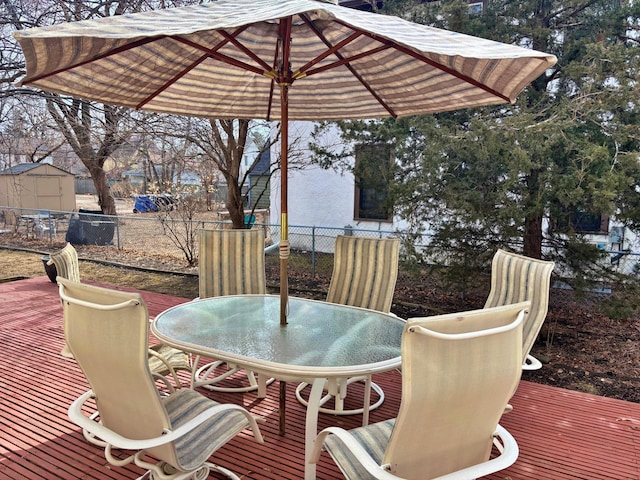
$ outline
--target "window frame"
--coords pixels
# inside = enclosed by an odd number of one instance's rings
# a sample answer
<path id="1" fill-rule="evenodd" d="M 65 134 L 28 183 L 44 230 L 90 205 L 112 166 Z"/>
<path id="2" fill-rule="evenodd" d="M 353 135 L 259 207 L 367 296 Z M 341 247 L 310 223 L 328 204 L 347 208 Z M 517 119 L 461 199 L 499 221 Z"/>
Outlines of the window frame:
<path id="1" fill-rule="evenodd" d="M 384 215 L 374 216 L 361 216 L 361 213 L 365 210 L 361 207 L 362 203 L 363 188 L 361 186 L 364 179 L 358 173 L 359 164 L 363 161 L 362 156 L 358 154 L 358 150 L 369 149 L 375 150 L 380 149 L 388 150 L 389 157 L 387 166 L 388 168 L 388 177 L 385 183 L 382 201 L 378 201 L 378 205 L 387 202 L 389 197 L 389 192 L 392 179 L 391 175 L 394 162 L 394 151 L 392 146 L 384 143 L 364 143 L 355 145 L 354 152 L 355 163 L 354 174 L 354 210 L 353 215 L 355 221 L 368 221 L 389 223 L 393 223 L 393 205 L 383 206 L 384 211 Z M 381 165 L 383 156 L 375 159 L 380 162 L 375 165 Z M 369 186 L 368 190 L 378 190 Z"/>

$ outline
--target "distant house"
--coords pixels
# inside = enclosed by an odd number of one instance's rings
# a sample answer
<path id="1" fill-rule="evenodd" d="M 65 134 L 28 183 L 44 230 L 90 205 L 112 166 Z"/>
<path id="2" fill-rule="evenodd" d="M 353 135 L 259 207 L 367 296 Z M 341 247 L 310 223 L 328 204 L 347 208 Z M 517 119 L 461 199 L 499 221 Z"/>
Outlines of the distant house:
<path id="1" fill-rule="evenodd" d="M 123 171 L 121 175 L 124 180 L 128 181 L 130 185 L 136 189 L 138 189 L 143 193 L 146 189 L 147 182 L 151 179 L 148 179 L 142 169 L 132 169 Z"/>
<path id="2" fill-rule="evenodd" d="M 312 154 L 308 147 L 314 124 L 310 122 L 292 122 L 290 126 L 291 138 L 295 138 L 295 156 L 302 159 L 306 166 L 301 169 L 290 168 L 288 178 L 288 220 L 290 226 L 311 226 L 328 227 L 336 230 L 325 234 L 332 236 L 340 234 L 349 234 L 353 228 L 388 232 L 406 228 L 406 222 L 393 214 L 393 206 L 388 204 L 385 192 L 389 185 L 379 179 L 386 178 L 382 173 L 394 161 L 389 148 L 356 148 L 356 158 L 347 159 L 353 166 L 361 162 L 368 162 L 370 166 L 363 171 L 373 172 L 366 178 L 356 177 L 351 171 L 339 172 L 332 169 L 326 170 L 318 166 L 308 164 Z M 280 224 L 280 193 L 281 177 L 278 171 L 271 179 L 270 224 Z M 301 235 L 291 235 L 290 242 L 293 248 L 309 249 L 312 240 Z M 272 148 L 272 153 L 277 159 L 280 154 L 280 144 L 276 143 Z M 327 139 L 327 144 L 334 144 L 339 135 L 336 130 L 334 138 Z"/>
<path id="3" fill-rule="evenodd" d="M 248 185 L 246 186 L 247 194 L 247 206 L 251 208 L 262 209 L 268 209 L 270 205 L 270 180 L 271 158 L 271 152 L 267 150 L 261 154 L 260 158 L 248 175 Z"/>
<path id="4" fill-rule="evenodd" d="M 74 176 L 63 170 L 48 164 L 34 163 L 22 163 L 7 169 L 0 171 L 0 206 L 40 210 L 48 210 L 71 211 L 76 210 Z"/>
<path id="5" fill-rule="evenodd" d="M 407 221 L 393 214 L 393 206 L 385 202 L 387 182 L 383 166 L 394 161 L 391 152 L 383 145 L 355 145 L 355 157 L 345 159 L 353 168 L 361 163 L 369 167 L 361 169 L 364 173 L 371 172 L 371 178 L 362 178 L 350 171 L 338 172 L 332 169 L 326 170 L 314 165 L 309 165 L 303 169 L 290 169 L 288 177 L 288 220 L 290 226 L 319 227 L 326 229 L 315 233 L 333 237 L 339 234 L 350 234 L 353 228 L 386 232 L 407 230 Z M 574 228 L 600 249 L 615 252 L 639 251 L 640 237 L 634 232 L 605 215 L 588 216 L 576 214 L 569 220 Z M 306 158 L 307 165 L 312 154 L 308 148 L 314 124 L 310 122 L 292 122 L 289 129 L 295 132 L 296 141 L 299 146 L 296 156 Z M 277 172 L 271 179 L 272 196 L 270 210 L 270 224 L 280 224 L 280 176 Z M 310 249 L 313 240 L 299 228 L 296 234 L 289 235 L 292 248 Z M 620 264 L 621 271 L 631 271 L 632 267 L 640 258 L 635 256 L 617 256 L 612 254 L 612 263 Z M 325 139 L 318 139 L 322 144 L 335 145 L 340 133 L 336 130 Z M 279 155 L 280 144 L 275 144 L 271 155 Z M 429 225 L 425 223 L 425 232 L 429 232 Z"/>

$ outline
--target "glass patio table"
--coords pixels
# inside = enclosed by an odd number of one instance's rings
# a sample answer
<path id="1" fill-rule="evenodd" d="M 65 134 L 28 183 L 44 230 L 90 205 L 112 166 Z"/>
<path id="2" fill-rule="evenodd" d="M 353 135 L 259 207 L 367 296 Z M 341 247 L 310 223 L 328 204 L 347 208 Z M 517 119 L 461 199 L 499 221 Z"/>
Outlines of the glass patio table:
<path id="1" fill-rule="evenodd" d="M 324 384 L 327 379 L 366 376 L 400 367 L 400 344 L 404 321 L 392 315 L 365 309 L 293 297 L 289 297 L 288 325 L 280 325 L 280 297 L 271 295 L 241 295 L 208 298 L 185 303 L 171 308 L 159 314 L 152 323 L 152 332 L 162 342 L 192 353 L 232 363 L 259 374 L 259 398 L 266 395 L 266 377 L 273 377 L 283 381 L 305 381 L 312 384 L 307 407 L 305 431 L 305 480 L 315 479 L 315 465 L 310 465 L 308 461 L 317 432 L 318 410 Z"/>

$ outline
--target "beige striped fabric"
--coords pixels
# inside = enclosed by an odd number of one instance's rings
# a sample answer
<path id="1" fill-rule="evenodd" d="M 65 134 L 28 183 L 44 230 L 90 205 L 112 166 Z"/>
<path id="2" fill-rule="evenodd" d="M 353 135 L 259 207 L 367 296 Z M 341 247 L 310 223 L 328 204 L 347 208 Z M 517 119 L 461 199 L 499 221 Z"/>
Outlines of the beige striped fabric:
<path id="1" fill-rule="evenodd" d="M 149 354 L 148 358 L 149 366 L 153 374 L 163 377 L 171 376 L 177 386 L 181 385 L 178 375 L 178 371 L 182 370 L 191 372 L 192 368 L 189 356 L 186 352 L 169 346 L 164 344 L 157 344 L 149 347 Z"/>
<path id="2" fill-rule="evenodd" d="M 400 239 L 382 239 L 351 236 L 338 236 L 335 243 L 334 264 L 330 285 L 326 301 L 333 303 L 361 307 L 388 313 L 391 307 L 398 273 L 399 249 Z"/>
<path id="3" fill-rule="evenodd" d="M 523 330 L 523 364 L 535 342 L 546 317 L 549 303 L 550 278 L 554 267 L 553 262 L 539 260 L 498 249 L 492 260 L 491 290 L 485 304 L 485 308 L 515 303 L 523 301 L 531 301 L 531 307 L 525 319 Z"/>
<path id="4" fill-rule="evenodd" d="M 100 423 L 112 431 L 128 439 L 150 439 L 157 438 L 193 419 L 205 410 L 220 404 L 192 390 L 182 389 L 163 397 L 158 394 L 147 360 L 149 316 L 147 308 L 140 294 L 118 291 L 59 279 L 61 295 L 63 302 L 66 338 L 78 362 L 93 391 L 100 414 Z M 182 471 L 196 470 L 220 447 L 249 425 L 247 417 L 238 410 L 229 410 L 209 419 L 179 439 L 147 450 L 148 454 Z"/>
<path id="5" fill-rule="evenodd" d="M 266 294 L 266 287 L 265 260 L 264 256 L 265 240 L 264 231 L 260 229 L 236 230 L 212 230 L 202 229 L 199 233 L 199 298 L 204 298 L 227 295 L 252 294 Z"/>
<path id="6" fill-rule="evenodd" d="M 198 5 L 63 24 L 14 32 L 26 57 L 27 73 L 20 84 L 101 102 L 166 113 L 215 118 L 282 119 L 279 84 L 290 85 L 288 96 L 288 119 L 313 121 L 412 115 L 511 102 L 523 88 L 556 62 L 554 55 L 421 25 L 396 17 L 364 12 L 317 0 L 220 0 Z M 290 71 L 277 66 L 280 26 L 291 23 L 291 40 L 280 43 L 289 46 Z"/>
<path id="7" fill-rule="evenodd" d="M 223 446 L 240 432 L 250 426 L 244 414 L 237 410 L 230 410 L 221 413 L 204 422 L 186 435 L 175 441 L 175 447 L 180 467 L 187 470 L 196 469 L 208 459 L 212 452 Z M 204 396 L 193 390 L 183 389 L 163 399 L 163 405 L 167 412 L 173 429 L 177 428 L 207 409 L 219 403 Z"/>
<path id="8" fill-rule="evenodd" d="M 49 263 L 55 265 L 58 276 L 76 282 L 80 282 L 79 262 L 77 252 L 73 246 L 68 242 L 65 247 L 59 251 L 51 253 Z"/>
<path id="9" fill-rule="evenodd" d="M 395 424 L 395 419 L 391 419 L 366 426 L 349 430 L 349 433 L 356 442 L 363 447 L 375 462 L 379 465 L 381 465 L 391 434 Z M 375 480 L 375 477 L 369 474 L 359 461 L 358 457 L 352 454 L 350 450 L 345 446 L 337 436 L 329 435 L 324 443 L 327 451 L 331 456 L 344 474 L 346 479 L 370 480 Z"/>
<path id="10" fill-rule="evenodd" d="M 493 436 L 506 405 L 521 376 L 522 324 L 525 310 L 529 307 L 529 301 L 518 304 L 430 317 L 409 319 L 403 331 L 402 344 L 402 396 L 400 408 L 395 423 L 388 421 L 333 435 L 337 427 L 330 427 L 325 441 L 328 451 L 348 480 L 363 480 L 377 478 L 362 465 L 362 457 L 340 439 L 345 435 L 361 445 L 377 466 L 372 469 L 380 474 L 385 471 L 399 478 L 410 480 L 432 479 L 487 461 L 492 450 Z"/>

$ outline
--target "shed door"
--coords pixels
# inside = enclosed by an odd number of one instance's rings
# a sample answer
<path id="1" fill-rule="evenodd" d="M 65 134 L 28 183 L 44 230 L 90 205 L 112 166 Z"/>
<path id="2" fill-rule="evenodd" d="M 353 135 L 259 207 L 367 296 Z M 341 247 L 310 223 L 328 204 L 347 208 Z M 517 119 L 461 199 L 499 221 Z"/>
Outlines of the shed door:
<path id="1" fill-rule="evenodd" d="M 62 210 L 62 177 L 58 176 L 36 176 L 36 196 L 37 194 L 36 204 L 38 209 Z"/>

